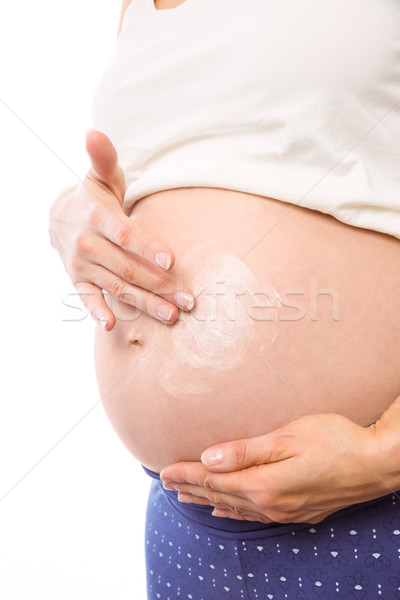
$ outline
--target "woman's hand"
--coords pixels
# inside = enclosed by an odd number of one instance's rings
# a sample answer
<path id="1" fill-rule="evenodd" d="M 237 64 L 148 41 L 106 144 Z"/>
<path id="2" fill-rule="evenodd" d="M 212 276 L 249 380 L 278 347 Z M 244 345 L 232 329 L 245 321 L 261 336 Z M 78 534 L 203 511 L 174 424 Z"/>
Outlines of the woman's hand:
<path id="1" fill-rule="evenodd" d="M 394 456 L 393 448 L 395 443 L 389 440 L 377 426 L 363 427 L 338 414 L 326 413 L 300 418 L 283 427 L 268 434 L 253 438 L 220 444 L 205 451 L 201 458 L 202 462 L 177 463 L 162 470 L 161 475 L 165 488 L 180 491 L 179 498 L 182 502 L 209 505 L 216 507 L 212 515 L 243 520 L 286 523 L 293 522 L 318 523 L 332 513 L 344 507 L 388 494 L 399 486 L 399 459 Z"/>
<path id="2" fill-rule="evenodd" d="M 155 318 L 167 323 L 174 323 L 178 316 L 177 306 L 189 310 L 194 306 L 194 299 L 191 291 L 183 288 L 168 271 L 174 265 L 174 255 L 171 249 L 125 215 L 122 206 L 126 191 L 125 176 L 118 162 L 117 152 L 108 137 L 99 131 L 91 130 L 86 137 L 86 147 L 92 165 L 82 183 L 65 188 L 59 195 L 50 210 L 49 234 L 52 245 L 59 253 L 66 270 L 88 311 L 108 331 L 115 327 L 115 317 L 105 301 L 102 290 L 146 312 Z"/>

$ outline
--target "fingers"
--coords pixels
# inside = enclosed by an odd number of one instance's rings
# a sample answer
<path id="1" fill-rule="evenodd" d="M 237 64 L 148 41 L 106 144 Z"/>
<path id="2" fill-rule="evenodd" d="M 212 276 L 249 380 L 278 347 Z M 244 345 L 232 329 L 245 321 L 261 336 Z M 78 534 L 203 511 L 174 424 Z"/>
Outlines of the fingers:
<path id="1" fill-rule="evenodd" d="M 89 155 L 92 166 L 85 177 L 84 186 L 95 196 L 96 200 L 89 215 L 89 226 L 96 229 L 105 237 L 122 248 L 126 249 L 162 268 L 168 270 L 174 266 L 174 254 L 168 246 L 150 234 L 126 215 L 121 209 L 126 194 L 126 184 L 124 172 L 118 163 L 117 151 L 107 136 L 102 132 L 95 130 L 89 130 L 86 135 L 86 149 Z M 120 205 L 113 206 L 113 202 L 115 197 Z"/>
<path id="2" fill-rule="evenodd" d="M 125 177 L 122 169 L 119 165 L 117 151 L 108 137 L 100 131 L 91 129 L 86 134 L 86 149 L 92 165 L 87 177 L 91 178 L 101 185 L 105 186 L 118 200 L 120 206 L 122 206 L 126 190 L 126 186 Z"/>
<path id="3" fill-rule="evenodd" d="M 179 495 L 179 500 L 181 500 L 181 493 L 183 497 L 187 495 L 197 499 L 197 503 L 207 505 L 221 505 L 243 509 L 250 510 L 254 509 L 254 504 L 243 496 L 236 495 L 218 490 L 213 490 L 199 486 L 184 484 L 179 484 L 175 486 L 173 482 L 165 482 L 164 487 L 165 489 L 178 491 Z"/>
<path id="4" fill-rule="evenodd" d="M 248 511 L 242 512 L 231 509 L 227 508 L 215 508 L 211 515 L 215 517 L 226 518 L 237 520 L 255 521 L 260 522 L 267 524 L 275 522 L 264 515 L 256 512 Z"/>
<path id="5" fill-rule="evenodd" d="M 176 278 L 167 273 L 173 266 L 175 258 L 171 249 L 128 217 L 122 209 L 126 189 L 125 176 L 118 162 L 117 152 L 109 138 L 100 131 L 90 130 L 86 136 L 86 148 L 92 164 L 83 182 L 62 192 L 53 212 L 49 231 L 52 245 L 57 248 L 67 272 L 91 315 L 109 331 L 115 326 L 115 317 L 105 301 L 103 290 L 164 322 L 173 323 L 178 317 L 177 306 L 189 311 L 194 305 L 193 293 L 179 284 Z"/>
<path id="6" fill-rule="evenodd" d="M 98 287 L 108 292 L 112 295 L 120 300 L 138 308 L 139 310 L 147 313 L 152 317 L 171 324 L 177 320 L 178 316 L 178 310 L 175 304 L 167 301 L 158 295 L 140 287 L 128 283 L 124 280 L 118 277 L 112 272 L 99 265 L 89 265 L 85 270 L 89 280 L 94 282 Z"/>
<path id="7" fill-rule="evenodd" d="M 259 465 L 283 459 L 276 446 L 279 442 L 278 436 L 272 433 L 252 438 L 239 440 L 218 445 L 210 448 L 203 452 L 201 459 L 202 463 L 209 469 L 215 472 L 230 472 L 245 469 L 255 465 Z"/>
<path id="8" fill-rule="evenodd" d="M 92 223 L 98 233 L 102 234 L 106 238 L 118 246 L 134 254 L 167 271 L 171 269 L 174 265 L 175 260 L 173 251 L 159 239 L 155 237 L 144 228 L 125 215 L 123 212 L 116 214 L 108 210 L 97 223 Z"/>
<path id="9" fill-rule="evenodd" d="M 333 513 L 350 505 L 341 506 L 327 510 L 320 508 L 306 511 L 302 510 L 285 511 L 275 510 L 273 506 L 267 509 L 244 499 L 232 495 L 220 494 L 213 497 L 204 496 L 205 490 L 196 488 L 193 485 L 190 491 L 179 491 L 178 496 L 178 500 L 183 503 L 187 503 L 210 506 L 214 506 L 213 516 L 243 520 L 257 521 L 265 523 L 309 523 L 314 524 L 319 523 L 329 516 Z M 168 486 L 167 489 L 175 489 Z"/>
<path id="10" fill-rule="evenodd" d="M 107 240 L 96 236 L 87 246 L 85 257 L 89 264 L 81 273 L 88 276 L 90 270 L 91 274 L 99 269 L 96 263 L 101 255 L 102 265 L 114 276 L 115 286 L 120 287 L 119 280 L 126 284 L 131 284 L 149 291 L 156 295 L 164 298 L 173 305 L 176 305 L 185 310 L 193 309 L 194 299 L 190 288 L 185 288 L 171 275 L 138 258 L 133 254 L 109 243 Z M 119 294 L 115 294 L 100 281 L 96 284 L 129 304 L 134 304 L 129 297 L 123 298 Z M 128 289 L 129 294 L 133 290 Z"/>
<path id="11" fill-rule="evenodd" d="M 109 138 L 102 132 L 95 130 L 89 130 L 86 135 L 86 146 L 92 165 L 81 188 L 83 200 L 88 194 L 92 196 L 90 204 L 86 203 L 86 228 L 82 230 L 76 244 L 84 248 L 90 241 L 90 232 L 99 234 L 120 248 L 129 252 L 137 257 L 141 258 L 166 271 L 174 267 L 175 258 L 172 249 L 125 214 L 121 208 L 124 200 L 126 189 L 125 177 L 122 169 L 119 165 L 117 152 Z M 134 267 L 127 257 L 120 253 L 119 260 L 130 272 Z M 115 264 L 115 253 L 114 264 L 103 264 L 118 275 L 119 266 Z M 106 247 L 104 253 L 96 255 L 98 257 L 106 257 L 110 253 L 110 249 Z M 128 279 L 129 282 L 141 286 L 141 282 Z"/>
<path id="12" fill-rule="evenodd" d="M 185 310 L 191 310 L 194 300 L 191 290 L 180 285 L 175 278 L 168 274 L 112 244 L 104 239 L 98 237 L 86 245 L 86 253 L 80 258 L 73 259 L 73 268 L 72 275 L 73 281 L 92 281 L 98 288 L 108 292 L 120 300 L 138 308 L 154 317 L 171 323 L 175 322 L 178 316 L 177 306 Z M 101 256 L 102 265 L 96 264 Z"/>
<path id="13" fill-rule="evenodd" d="M 94 320 L 107 331 L 110 331 L 115 325 L 115 317 L 106 303 L 101 289 L 89 282 L 76 282 L 75 287 L 81 300 Z"/>
<path id="14" fill-rule="evenodd" d="M 256 507 L 250 503 L 240 503 L 236 497 L 231 497 L 227 496 L 225 501 L 223 498 L 220 502 L 211 501 L 199 496 L 185 492 L 179 492 L 178 496 L 178 500 L 183 503 L 205 505 L 214 507 L 212 514 L 212 516 L 216 516 L 241 520 L 260 521 L 258 522 L 269 523 L 274 522 L 270 518 L 260 512 L 256 512 Z"/>
<path id="15" fill-rule="evenodd" d="M 182 490 L 182 483 L 187 490 L 186 484 L 191 484 L 202 488 L 206 488 L 206 494 L 209 498 L 209 491 L 214 490 L 246 498 L 250 492 L 254 487 L 254 474 L 252 470 L 243 471 L 239 473 L 234 472 L 230 473 L 215 473 L 211 472 L 200 463 L 178 463 L 165 467 L 160 474 L 161 481 L 174 485 L 174 489 Z"/>
<path id="16" fill-rule="evenodd" d="M 190 483 L 196 485 L 202 486 L 205 478 L 207 476 L 208 470 L 201 463 L 195 462 L 179 462 L 168 466 L 161 470 L 160 475 L 160 479 L 164 482 L 171 482 L 169 483 L 179 482 Z"/>

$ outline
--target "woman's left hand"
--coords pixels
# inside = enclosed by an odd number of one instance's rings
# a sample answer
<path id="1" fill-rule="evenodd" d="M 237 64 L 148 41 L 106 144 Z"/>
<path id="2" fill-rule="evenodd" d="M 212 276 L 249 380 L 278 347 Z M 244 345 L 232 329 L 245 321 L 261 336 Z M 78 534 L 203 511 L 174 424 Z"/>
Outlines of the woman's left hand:
<path id="1" fill-rule="evenodd" d="M 285 523 L 294 522 L 317 523 L 337 510 L 353 504 L 380 497 L 389 493 L 398 480 L 391 453 L 379 428 L 379 424 L 363 427 L 336 413 L 326 413 L 302 417 L 270 433 L 253 438 L 224 443 L 206 450 L 201 457 L 202 462 L 183 462 L 170 465 L 161 471 L 161 477 L 165 488 L 179 491 L 179 501 L 214 506 L 213 515 L 242 520 Z"/>

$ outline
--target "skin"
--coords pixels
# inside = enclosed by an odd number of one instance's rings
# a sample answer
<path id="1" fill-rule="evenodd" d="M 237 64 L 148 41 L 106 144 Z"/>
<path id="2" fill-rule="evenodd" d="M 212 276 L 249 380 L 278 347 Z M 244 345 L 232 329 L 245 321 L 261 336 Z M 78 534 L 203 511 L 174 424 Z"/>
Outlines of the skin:
<path id="1" fill-rule="evenodd" d="M 342 414 L 317 411 L 293 420 L 263 435 L 258 435 L 222 444 L 210 444 L 211 448 L 196 460 L 184 461 L 163 468 L 161 475 L 167 488 L 181 491 L 180 501 L 207 504 L 217 507 L 216 515 L 239 519 L 286 522 L 318 522 L 341 507 L 386 494 L 400 487 L 399 443 L 400 415 L 399 398 L 393 404 L 395 385 L 390 384 L 383 395 L 375 394 L 378 418 L 376 425 L 367 428 Z M 145 249 L 138 250 L 137 242 L 122 243 L 123 236 L 111 236 L 112 227 L 101 231 L 103 245 L 93 243 L 89 253 L 87 240 L 99 237 L 100 222 L 116 225 L 115 214 L 119 220 L 125 216 L 121 208 L 124 187 L 118 181 L 116 159 L 104 160 L 103 168 L 96 163 L 96 151 L 89 141 L 87 148 L 94 170 L 87 179 L 96 186 L 89 204 L 87 191 L 79 196 L 81 210 L 84 199 L 89 214 L 100 212 L 101 219 L 81 220 L 70 238 L 53 227 L 53 241 L 57 236 L 64 242 L 54 242 L 66 266 L 73 256 L 86 261 L 86 265 L 104 265 L 105 258 L 114 253 L 114 261 L 107 264 L 110 272 L 124 280 L 116 265 L 126 258 L 127 250 L 154 264 L 155 251 L 166 250 L 171 257 L 171 270 L 174 266 L 175 258 L 173 251 L 156 237 L 146 238 L 147 254 Z M 101 291 L 108 288 L 80 264 L 80 268 L 67 269 L 77 288 L 92 298 L 87 304 L 91 314 L 102 313 L 106 322 L 105 331 L 111 332 L 117 322 Z M 55 214 L 66 216 L 69 208 L 76 202 L 74 220 L 79 213 L 77 189 L 61 198 L 53 212 L 53 221 L 57 220 Z M 162 285 L 176 286 L 179 279 L 156 281 L 148 275 L 135 282 L 141 290 L 151 281 L 151 293 L 158 292 Z M 138 307 L 147 311 L 148 319 L 155 317 L 154 304 L 143 301 Z M 173 8 L 182 3 L 156 0 L 156 9 Z M 223 449 L 223 460 L 217 464 L 216 460 L 208 460 L 215 450 L 219 457 Z M 358 413 L 362 414 L 365 406 L 362 394 L 359 399 Z M 121 13 L 120 30 L 124 12 L 130 2 L 124 1 Z M 94 147 L 98 142 L 99 133 L 92 133 Z M 163 295 L 169 300 L 176 288 Z M 176 310 L 170 320 L 170 324 L 178 318 Z M 99 196 L 106 192 L 105 201 L 99 202 Z M 124 222 L 128 230 L 132 231 L 132 223 Z M 381 379 L 379 387 L 383 388 L 387 380 Z M 393 353 L 398 352 L 398 345 L 393 345 Z M 128 299 L 121 294 L 121 300 L 129 303 Z M 398 264 L 389 260 L 385 266 Z M 395 282 L 397 268 L 392 268 Z M 142 272 L 150 268 L 147 263 Z"/>
<path id="2" fill-rule="evenodd" d="M 194 302 L 192 290 L 182 287 L 178 281 L 167 272 L 174 264 L 174 253 L 165 243 L 150 233 L 145 226 L 134 225 L 121 209 L 126 189 L 124 173 L 118 163 L 117 153 L 111 142 L 104 133 L 93 130 L 86 133 L 86 149 L 92 164 L 82 183 L 63 189 L 50 209 L 49 231 L 51 243 L 58 251 L 68 274 L 82 301 L 92 316 L 108 332 L 115 326 L 115 317 L 104 299 L 103 290 L 164 322 L 174 323 L 178 316 L 177 306 L 185 310 L 192 308 Z M 157 261 L 159 255 L 168 258 L 168 264 L 161 268 Z"/>
<path id="3" fill-rule="evenodd" d="M 263 285 L 271 281 L 287 304 L 291 301 L 301 304 L 304 312 L 285 306 L 280 309 L 277 324 L 267 320 L 256 320 L 258 336 L 266 347 L 252 342 L 234 369 L 215 371 L 210 362 L 201 375 L 211 384 L 206 393 L 176 392 L 162 386 L 165 374 L 177 383 L 196 384 L 197 375 L 180 362 L 185 350 L 175 350 L 174 335 L 179 336 L 184 324 L 179 320 L 170 328 L 108 296 L 107 300 L 119 319 L 112 332 L 96 329 L 95 362 L 99 389 L 107 415 L 124 444 L 143 465 L 157 472 L 175 462 L 198 461 L 205 448 L 224 442 L 268 434 L 303 416 L 315 413 L 335 412 L 361 426 L 366 426 L 379 418 L 400 393 L 400 324 L 396 309 L 400 292 L 400 281 L 395 275 L 400 268 L 400 242 L 393 237 L 346 225 L 327 215 L 267 198 L 234 191 L 209 188 L 182 188 L 161 191 L 147 196 L 136 204 L 130 217 L 135 224 L 145 225 L 174 248 L 176 264 L 172 272 L 187 286 L 192 287 L 197 274 L 215 255 L 214 247 L 238 257 Z M 333 290 L 339 301 L 339 320 L 333 320 L 333 301 L 331 296 L 318 295 L 316 320 L 311 319 L 313 300 L 309 284 L 315 278 L 320 290 Z M 240 337 L 255 325 L 250 316 Z M 207 329 L 207 322 L 197 322 L 196 327 L 201 333 Z M 304 290 L 304 294 L 291 296 L 290 290 Z M 188 318 L 191 324 L 196 317 L 196 312 Z M 272 344 L 274 329 L 277 335 Z"/>
<path id="4" fill-rule="evenodd" d="M 120 13 L 119 25 L 118 26 L 117 37 L 118 37 L 122 29 L 124 18 L 125 13 L 132 0 L 123 0 Z"/>
<path id="5" fill-rule="evenodd" d="M 317 523 L 339 509 L 395 492 L 400 489 L 400 471 L 398 430 L 400 423 L 400 396 L 374 426 L 363 428 L 338 414 L 328 413 L 303 417 L 269 434 L 251 439 L 240 440 L 209 449 L 202 454 L 202 462 L 180 463 L 168 467 L 160 473 L 166 489 L 178 491 L 180 502 L 214 506 L 213 516 L 253 521 L 287 523 L 294 522 Z"/>
<path id="6" fill-rule="evenodd" d="M 157 10 L 169 9 L 174 8 L 178 6 L 184 2 L 186 0 L 155 0 L 154 3 Z"/>

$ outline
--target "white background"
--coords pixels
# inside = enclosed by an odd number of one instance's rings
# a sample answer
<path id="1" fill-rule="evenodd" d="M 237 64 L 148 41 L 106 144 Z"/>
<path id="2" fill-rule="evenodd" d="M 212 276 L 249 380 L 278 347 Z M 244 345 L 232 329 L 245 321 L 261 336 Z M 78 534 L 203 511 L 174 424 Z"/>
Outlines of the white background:
<path id="1" fill-rule="evenodd" d="M 69 0 L 65 3 L 46 0 L 17 0 L 0 3 L 0 94 L 1 294 L 0 315 L 2 358 L 0 417 L 0 598 L 7 600 L 87 599 L 138 600 L 146 598 L 143 548 L 145 503 L 150 480 L 116 436 L 107 419 L 98 396 L 93 363 L 93 337 L 95 325 L 84 309 L 68 309 L 63 303 L 74 290 L 48 237 L 48 209 L 62 188 L 82 178 L 90 165 L 84 146 L 85 132 L 91 125 L 91 102 L 94 88 L 113 51 L 117 32 L 121 0 Z"/>

